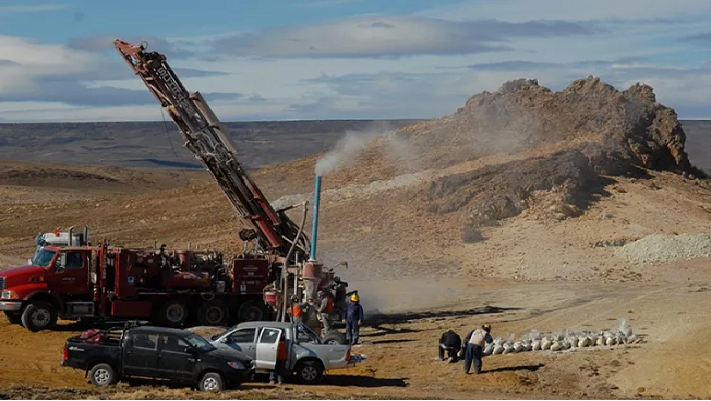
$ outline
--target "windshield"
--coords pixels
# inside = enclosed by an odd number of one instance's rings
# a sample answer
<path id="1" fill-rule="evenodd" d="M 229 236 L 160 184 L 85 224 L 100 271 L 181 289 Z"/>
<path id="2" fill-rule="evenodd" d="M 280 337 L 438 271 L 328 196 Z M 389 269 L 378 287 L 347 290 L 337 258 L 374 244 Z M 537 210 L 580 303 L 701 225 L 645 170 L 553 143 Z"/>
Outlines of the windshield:
<path id="1" fill-rule="evenodd" d="M 216 349 L 216 348 L 199 335 L 194 334 L 185 338 L 191 345 L 202 351 L 207 351 L 205 352 L 211 351 Z"/>
<path id="2" fill-rule="evenodd" d="M 42 248 L 38 248 L 35 253 L 31 260 L 32 264 L 45 268 L 49 266 L 57 252 L 55 251 Z"/>
<path id="3" fill-rule="evenodd" d="M 319 337 L 311 328 L 300 323 L 297 326 L 297 341 L 301 343 L 313 343 L 320 344 Z"/>
<path id="4" fill-rule="evenodd" d="M 210 337 L 211 340 L 216 340 L 223 335 L 228 332 L 232 330 L 234 327 L 223 331 L 218 334 L 216 334 Z"/>

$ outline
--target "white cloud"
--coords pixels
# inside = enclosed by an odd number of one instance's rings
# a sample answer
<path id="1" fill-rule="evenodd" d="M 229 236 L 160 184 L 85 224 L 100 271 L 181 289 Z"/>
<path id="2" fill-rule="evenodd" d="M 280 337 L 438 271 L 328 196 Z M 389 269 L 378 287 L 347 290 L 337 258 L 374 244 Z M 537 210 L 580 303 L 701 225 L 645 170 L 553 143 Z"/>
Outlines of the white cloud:
<path id="1" fill-rule="evenodd" d="M 342 5 L 347 4 L 361 3 L 365 0 L 311 0 L 313 1 L 308 1 L 301 3 L 295 3 L 295 5 L 306 7 L 325 7 Z"/>
<path id="2" fill-rule="evenodd" d="M 543 19 L 548 20 L 589 21 L 610 19 L 619 20 L 635 20 L 697 16 L 701 13 L 711 11 L 711 2 L 704 0 L 598 0 L 594 1 L 584 0 L 534 0 L 485 0 L 473 1 L 469 0 L 447 5 L 417 13 L 429 17 L 453 20 L 465 20 L 495 18 L 502 21 L 519 22 Z"/>
<path id="3" fill-rule="evenodd" d="M 582 36 L 592 33 L 591 29 L 573 23 L 561 21 L 531 21 L 512 23 L 493 20 L 465 21 L 454 21 L 424 17 L 402 16 L 375 16 L 369 15 L 310 25 L 278 27 L 255 33 L 244 33 L 216 40 L 214 44 L 215 51 L 238 56 L 282 57 L 393 57 L 417 55 L 448 55 L 473 54 L 509 50 L 505 42 L 515 39 L 531 37 Z"/>
<path id="4" fill-rule="evenodd" d="M 436 117 L 456 111 L 473 93 L 497 89 L 506 79 L 537 78 L 542 84 L 559 90 L 575 79 L 593 74 L 622 89 L 639 81 L 653 86 L 660 102 L 676 108 L 682 117 L 702 117 L 710 98 L 705 89 L 711 81 L 710 71 L 701 67 L 711 42 L 704 42 L 711 2 L 690 0 L 664 1 L 650 0 L 641 7 L 636 2 L 601 0 L 597 2 L 537 0 L 483 0 L 463 2 L 412 16 L 360 16 L 315 25 L 275 28 L 252 33 L 234 32 L 200 38 L 157 38 L 149 36 L 130 40 L 149 39 L 149 49 L 166 53 L 188 90 L 203 92 L 221 120 L 328 118 L 387 118 Z M 160 120 L 160 108 L 142 83 L 111 48 L 112 36 L 72 40 L 71 47 L 0 35 L 0 120 L 27 121 Z M 204 53 L 209 42 L 228 54 Z M 534 21 L 540 18 L 570 21 L 556 24 Z M 697 41 L 682 41 L 685 36 L 697 36 Z M 677 18 L 675 23 L 650 20 Z M 512 49 L 507 51 L 488 51 L 503 47 Z M 236 92 L 244 96 L 226 99 Z M 609 32 L 594 31 L 601 26 Z"/>
<path id="5" fill-rule="evenodd" d="M 31 13 L 36 12 L 55 11 L 65 9 L 70 7 L 70 4 L 50 3 L 44 4 L 37 4 L 29 5 L 25 4 L 7 5 L 0 5 L 0 14 L 21 13 Z"/>

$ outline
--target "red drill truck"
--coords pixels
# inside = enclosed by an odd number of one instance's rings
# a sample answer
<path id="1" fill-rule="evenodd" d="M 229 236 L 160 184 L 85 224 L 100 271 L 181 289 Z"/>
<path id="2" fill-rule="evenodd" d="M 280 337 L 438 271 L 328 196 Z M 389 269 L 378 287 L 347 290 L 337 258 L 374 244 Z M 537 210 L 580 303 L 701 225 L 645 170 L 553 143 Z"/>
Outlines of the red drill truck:
<path id="1" fill-rule="evenodd" d="M 195 324 L 206 325 L 228 325 L 241 321 L 262 320 L 270 313 L 262 298 L 264 287 L 272 280 L 268 259 L 236 258 L 224 265 L 222 253 L 211 251 L 177 250 L 168 252 L 163 246 L 158 249 L 133 249 L 109 246 L 106 242 L 99 246 L 39 246 L 28 265 L 0 272 L 0 308 L 10 322 L 20 324 L 32 331 L 52 328 L 59 318 L 70 320 L 83 319 L 140 319 L 153 321 L 163 326 L 172 327 Z"/>
<path id="2" fill-rule="evenodd" d="M 315 300 L 318 290 L 328 291 L 334 284 L 334 271 L 316 260 L 315 249 L 320 177 L 317 177 L 311 239 L 304 231 L 308 209 L 306 203 L 275 210 L 238 159 L 237 150 L 228 138 L 227 131 L 199 92 L 189 93 L 167 62 L 164 54 L 146 51 L 145 45 L 136 45 L 117 39 L 113 45 L 132 70 L 144 83 L 176 125 L 184 140 L 184 146 L 194 154 L 216 182 L 236 212 L 250 228 L 240 230 L 241 240 L 252 244 L 249 251 L 237 256 L 207 276 L 179 268 L 187 278 L 183 281 L 152 266 L 155 250 L 135 250 L 109 247 L 61 248 L 49 245 L 39 246 L 33 262 L 26 266 L 0 273 L 1 300 L 0 307 L 11 321 L 20 322 L 32 330 L 53 325 L 57 316 L 68 319 L 87 317 L 120 318 L 151 318 L 166 326 L 182 325 L 187 316 L 193 316 L 205 324 L 213 325 L 222 322 L 218 309 L 240 320 L 262 320 L 268 316 L 285 321 L 291 297 L 297 297 L 301 301 Z M 74 253 L 80 254 L 82 263 L 70 271 L 63 262 Z M 300 206 L 303 212 L 300 224 L 293 222 L 286 212 Z M 70 244 L 74 237 L 70 234 L 66 237 Z M 213 311 L 218 318 L 208 318 Z M 182 285 L 171 284 L 174 278 Z"/>

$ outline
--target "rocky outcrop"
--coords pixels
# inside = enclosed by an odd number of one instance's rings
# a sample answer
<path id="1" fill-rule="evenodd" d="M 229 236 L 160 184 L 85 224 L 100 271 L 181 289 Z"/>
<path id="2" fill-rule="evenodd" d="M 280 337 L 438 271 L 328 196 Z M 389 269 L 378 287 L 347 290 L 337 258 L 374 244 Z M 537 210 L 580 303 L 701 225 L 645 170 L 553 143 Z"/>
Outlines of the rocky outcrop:
<path id="1" fill-rule="evenodd" d="M 479 228 L 516 215 L 529 208 L 537 206 L 550 216 L 561 219 L 581 214 L 594 195 L 610 182 L 609 176 L 639 174 L 642 168 L 687 172 L 694 172 L 684 148 L 685 135 L 674 110 L 658 103 L 650 86 L 637 84 L 622 92 L 596 78 L 589 77 L 574 82 L 561 92 L 554 92 L 538 84 L 537 80 L 518 80 L 505 83 L 494 93 L 485 92 L 471 97 L 464 106 L 451 115 L 407 128 L 409 138 L 431 151 L 423 154 L 433 165 L 445 166 L 493 154 L 532 153 L 532 157 L 489 166 L 464 173 L 443 177 L 431 183 L 428 195 L 430 200 L 427 210 L 433 213 L 449 213 L 465 209 L 462 239 L 468 242 L 480 240 Z"/>

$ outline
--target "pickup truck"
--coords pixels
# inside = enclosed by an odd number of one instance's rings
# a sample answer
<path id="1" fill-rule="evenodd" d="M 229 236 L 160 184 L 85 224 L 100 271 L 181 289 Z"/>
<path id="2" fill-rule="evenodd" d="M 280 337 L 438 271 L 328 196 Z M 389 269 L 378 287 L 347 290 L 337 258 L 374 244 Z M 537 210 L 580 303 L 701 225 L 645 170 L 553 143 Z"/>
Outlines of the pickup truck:
<path id="1" fill-rule="evenodd" d="M 323 378 L 326 370 L 355 366 L 356 362 L 365 359 L 360 356 L 351 356 L 351 346 L 323 341 L 313 330 L 302 324 L 294 324 L 290 322 L 258 321 L 251 321 L 238 324 L 220 334 L 209 337 L 210 343 L 219 349 L 231 349 L 238 350 L 254 360 L 256 371 L 261 372 L 272 370 L 276 364 L 276 355 L 278 343 L 282 338 L 286 339 L 288 359 L 286 366 L 287 371 L 295 374 L 302 383 L 309 384 L 319 383 Z"/>
<path id="2" fill-rule="evenodd" d="M 190 385 L 204 391 L 218 391 L 236 387 L 244 382 L 253 380 L 255 369 L 253 361 L 249 357 L 234 349 L 219 349 L 200 336 L 185 330 L 147 326 L 140 326 L 131 328 L 111 329 L 103 331 L 94 329 L 68 339 L 64 347 L 61 366 L 84 370 L 94 385 L 102 387 L 114 384 L 121 379 L 137 377 L 166 380 Z"/>

